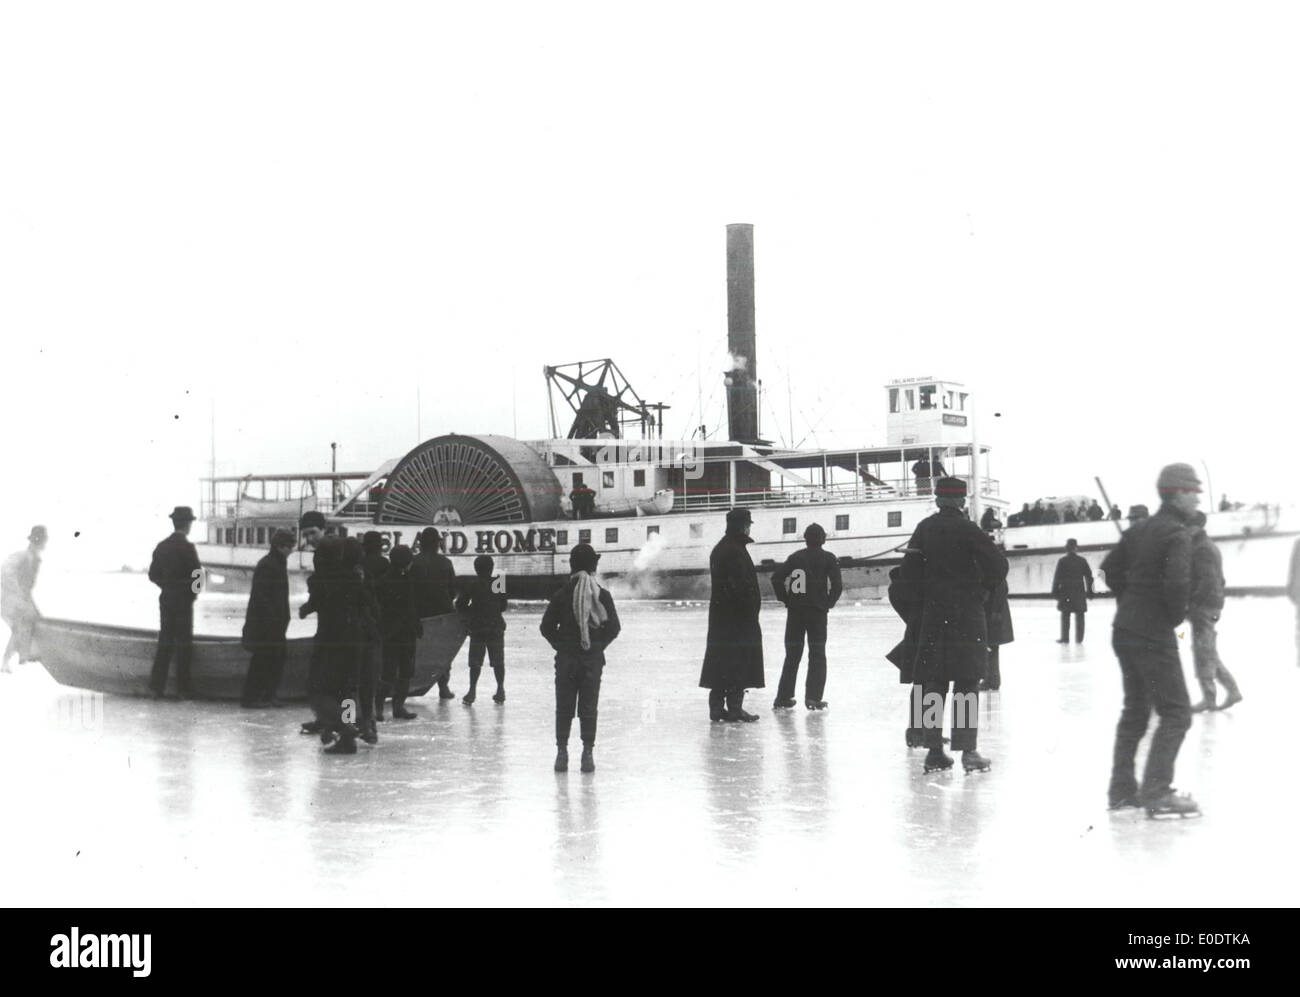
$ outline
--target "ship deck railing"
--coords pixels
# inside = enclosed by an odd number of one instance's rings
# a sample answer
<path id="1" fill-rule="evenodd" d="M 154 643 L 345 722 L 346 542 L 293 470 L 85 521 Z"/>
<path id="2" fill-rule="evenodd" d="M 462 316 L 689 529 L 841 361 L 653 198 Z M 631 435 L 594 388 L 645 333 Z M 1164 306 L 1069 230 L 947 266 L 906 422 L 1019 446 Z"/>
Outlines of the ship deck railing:
<path id="1" fill-rule="evenodd" d="M 933 482 L 922 484 L 914 479 L 886 481 L 882 484 L 842 483 L 744 491 L 738 490 L 733 494 L 730 490 L 676 491 L 673 511 L 711 511 L 724 510 L 734 506 L 771 508 L 810 504 L 838 504 L 873 501 L 896 501 L 902 499 L 933 498 Z M 1000 493 L 1000 483 L 997 479 L 980 478 L 980 495 L 985 498 L 998 498 Z M 966 481 L 968 488 L 972 485 L 969 476 L 955 475 Z"/>

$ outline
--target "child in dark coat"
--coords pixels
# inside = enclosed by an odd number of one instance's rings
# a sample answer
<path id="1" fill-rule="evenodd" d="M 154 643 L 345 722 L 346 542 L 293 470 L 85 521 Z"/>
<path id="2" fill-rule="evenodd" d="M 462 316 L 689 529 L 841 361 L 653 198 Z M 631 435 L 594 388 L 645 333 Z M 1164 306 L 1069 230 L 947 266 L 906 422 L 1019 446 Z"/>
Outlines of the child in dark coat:
<path id="1" fill-rule="evenodd" d="M 491 556 L 481 555 L 474 560 L 475 578 L 456 600 L 455 609 L 465 615 L 469 639 L 470 688 L 462 701 L 467 705 L 473 705 L 485 653 L 490 663 L 498 685 L 492 700 L 499 704 L 505 701 L 504 678 L 504 632 L 507 626 L 502 615 L 507 606 L 503 579 L 493 576 L 494 561 Z"/>

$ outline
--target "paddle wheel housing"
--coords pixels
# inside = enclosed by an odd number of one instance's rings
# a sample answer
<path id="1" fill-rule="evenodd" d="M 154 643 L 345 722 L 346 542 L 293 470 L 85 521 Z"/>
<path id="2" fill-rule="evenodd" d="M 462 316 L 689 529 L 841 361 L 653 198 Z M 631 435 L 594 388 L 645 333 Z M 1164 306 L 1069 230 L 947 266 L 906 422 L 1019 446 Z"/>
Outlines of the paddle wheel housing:
<path id="1" fill-rule="evenodd" d="M 374 520 L 378 524 L 452 525 L 544 521 L 563 518 L 560 483 L 541 455 L 514 438 L 492 435 L 475 436 L 452 434 L 425 441 L 403 457 L 395 466 L 381 492 Z"/>

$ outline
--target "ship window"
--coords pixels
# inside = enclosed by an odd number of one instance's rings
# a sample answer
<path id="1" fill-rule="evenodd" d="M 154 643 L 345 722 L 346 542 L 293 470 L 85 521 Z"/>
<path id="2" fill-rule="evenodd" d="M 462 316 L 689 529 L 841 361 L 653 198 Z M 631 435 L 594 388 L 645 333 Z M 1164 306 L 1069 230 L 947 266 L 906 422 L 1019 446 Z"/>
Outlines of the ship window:
<path id="1" fill-rule="evenodd" d="M 901 511 L 889 511 L 887 514 L 887 527 L 892 528 L 901 527 L 901 520 L 902 516 Z"/>
<path id="2" fill-rule="evenodd" d="M 691 523 L 689 526 L 689 536 L 693 539 L 702 538 L 704 534 L 704 527 L 703 523 Z"/>
<path id="3" fill-rule="evenodd" d="M 557 546 L 564 546 L 568 545 L 568 532 L 565 528 L 557 531 L 556 538 L 556 542 Z"/>
<path id="4" fill-rule="evenodd" d="M 579 544 L 590 544 L 591 536 L 591 529 L 579 529 Z"/>
<path id="5" fill-rule="evenodd" d="M 906 389 L 904 393 L 905 403 L 905 410 L 910 411 L 914 410 L 916 408 L 915 401 L 915 393 L 913 389 Z"/>
<path id="6" fill-rule="evenodd" d="M 613 471 L 604 471 L 602 474 L 602 488 L 613 488 L 615 484 L 615 476 Z"/>
<path id="7" fill-rule="evenodd" d="M 846 514 L 837 515 L 835 521 L 835 527 L 836 531 L 843 531 L 849 529 L 849 521 L 850 517 Z"/>
<path id="8" fill-rule="evenodd" d="M 572 477 L 574 489 L 584 484 L 582 472 L 575 472 Z"/>
<path id="9" fill-rule="evenodd" d="M 233 545 L 235 541 L 235 529 L 228 527 L 225 530 L 225 544 Z"/>
<path id="10" fill-rule="evenodd" d="M 889 410 L 891 414 L 900 412 L 900 396 L 899 389 L 892 387 L 889 391 Z"/>
<path id="11" fill-rule="evenodd" d="M 245 532 L 244 528 L 237 528 L 236 535 L 236 545 L 242 545 L 245 543 Z"/>
<path id="12" fill-rule="evenodd" d="M 657 525 L 651 525 L 646 527 L 646 533 L 647 539 L 660 533 L 660 527 Z"/>
<path id="13" fill-rule="evenodd" d="M 266 529 L 263 527 L 257 527 L 257 543 L 261 545 L 266 543 Z"/>
<path id="14" fill-rule="evenodd" d="M 221 527 L 215 527 L 210 527 L 210 542 L 216 544 L 221 544 Z"/>
<path id="15" fill-rule="evenodd" d="M 605 543 L 618 543 L 618 528 L 606 528 L 605 533 Z"/>
<path id="16" fill-rule="evenodd" d="M 792 518 L 783 518 L 782 525 L 783 536 L 797 533 L 797 525 L 796 518 L 790 517 Z"/>
<path id="17" fill-rule="evenodd" d="M 966 405 L 968 397 L 968 393 L 962 392 L 958 394 L 959 404 L 959 410 L 964 411 L 966 410 Z"/>
<path id="18" fill-rule="evenodd" d="M 922 410 L 928 410 L 936 407 L 936 396 L 937 390 L 935 385 L 924 385 L 919 388 L 920 402 L 919 408 Z"/>
<path id="19" fill-rule="evenodd" d="M 946 390 L 944 393 L 944 399 L 943 406 L 947 409 L 954 409 L 954 393 L 950 390 Z"/>
<path id="20" fill-rule="evenodd" d="M 633 472 L 633 485 L 636 487 L 643 487 L 645 484 L 645 469 L 635 469 Z"/>

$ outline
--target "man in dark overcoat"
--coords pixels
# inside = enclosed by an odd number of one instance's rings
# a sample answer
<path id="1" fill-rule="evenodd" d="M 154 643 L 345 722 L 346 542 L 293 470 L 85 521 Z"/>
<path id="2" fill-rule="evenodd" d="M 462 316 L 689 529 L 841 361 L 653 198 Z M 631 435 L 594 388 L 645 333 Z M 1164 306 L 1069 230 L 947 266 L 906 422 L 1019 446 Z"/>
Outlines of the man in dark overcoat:
<path id="1" fill-rule="evenodd" d="M 410 571 L 415 591 L 416 607 L 421 620 L 453 612 L 456 595 L 456 572 L 451 560 L 438 550 L 442 543 L 439 531 L 432 527 L 427 527 L 419 534 L 419 550 L 414 559 Z M 449 689 L 449 669 L 437 676 L 440 699 L 446 700 L 455 699 L 455 693 Z"/>
<path id="2" fill-rule="evenodd" d="M 182 698 L 191 698 L 191 666 L 193 642 L 193 605 L 202 586 L 202 570 L 195 546 L 187 539 L 195 517 L 190 507 L 177 506 L 170 515 L 174 529 L 171 535 L 158 544 L 154 550 L 149 571 L 149 579 L 160 588 L 160 628 L 158 645 L 151 674 L 150 686 L 156 698 L 162 698 L 165 692 L 172 656 L 176 657 L 178 694 Z"/>
<path id="3" fill-rule="evenodd" d="M 714 547 L 710 556 L 711 589 L 706 650 L 699 686 L 710 690 L 709 707 L 711 721 L 754 722 L 759 717 L 742 709 L 745 689 L 765 687 L 760 619 L 761 597 L 754 565 L 747 548 L 752 519 L 749 509 L 735 508 L 726 514 L 726 534 Z"/>
<path id="4" fill-rule="evenodd" d="M 1124 702 L 1116 733 L 1109 793 L 1110 809 L 1143 806 L 1150 816 L 1197 816 L 1200 810 L 1190 795 L 1177 793 L 1171 788 L 1177 754 L 1191 723 L 1190 700 L 1182 669 L 1175 630 L 1187 615 L 1191 586 L 1191 537 L 1188 524 L 1199 503 L 1200 483 L 1191 465 L 1179 463 L 1162 468 L 1156 486 L 1163 502 L 1155 516 L 1138 518 L 1104 559 L 1101 569 L 1118 602 L 1113 623 L 1113 646 L 1121 668 Z M 1140 789 L 1135 776 L 1135 756 L 1154 708 L 1160 723 L 1153 736 Z"/>
<path id="5" fill-rule="evenodd" d="M 1059 559 L 1055 570 L 1051 593 L 1057 600 L 1057 605 L 1060 616 L 1060 637 L 1057 643 L 1068 644 L 1070 616 L 1075 615 L 1075 643 L 1083 643 L 1085 628 L 1085 614 L 1087 610 L 1087 599 L 1093 595 L 1093 577 L 1089 563 L 1077 553 L 1077 539 L 1071 538 L 1066 541 L 1066 554 Z"/>
<path id="6" fill-rule="evenodd" d="M 1000 689 L 1001 680 L 1000 665 L 1000 646 L 1014 641 L 1014 630 L 1009 605 L 1009 590 L 1005 577 L 990 593 L 985 605 L 985 612 L 988 641 L 988 670 L 986 679 L 981 683 L 981 690 L 996 691 Z"/>
<path id="7" fill-rule="evenodd" d="M 898 668 L 900 683 L 911 686 L 905 742 L 909 748 L 925 746 L 925 732 L 921 725 L 923 713 L 922 686 L 914 681 L 914 669 L 917 653 L 917 642 L 923 597 L 920 577 L 906 577 L 900 566 L 890 570 L 889 602 L 906 626 L 902 640 L 885 657 Z"/>
<path id="8" fill-rule="evenodd" d="M 272 535 L 269 553 L 259 561 L 254 571 L 242 637 L 243 647 L 252 654 L 241 698 L 241 705 L 248 708 L 261 708 L 281 705 L 276 696 L 283 672 L 287 651 L 286 638 L 290 617 L 287 559 L 296 546 L 295 536 L 289 530 L 278 529 Z"/>
<path id="9" fill-rule="evenodd" d="M 903 579 L 920 587 L 922 600 L 912 679 L 922 685 L 923 725 L 928 750 L 925 765 L 927 771 L 952 767 L 953 761 L 942 749 L 943 706 L 951 683 L 953 692 L 952 748 L 963 752 L 963 767 L 968 771 L 987 771 L 992 765 L 977 751 L 978 691 L 988 667 L 988 641 L 985 603 L 990 592 L 1007 576 L 1008 563 L 989 536 L 964 516 L 966 484 L 961 478 L 943 477 L 936 483 L 936 501 L 939 511 L 917 524 L 900 569 Z"/>

